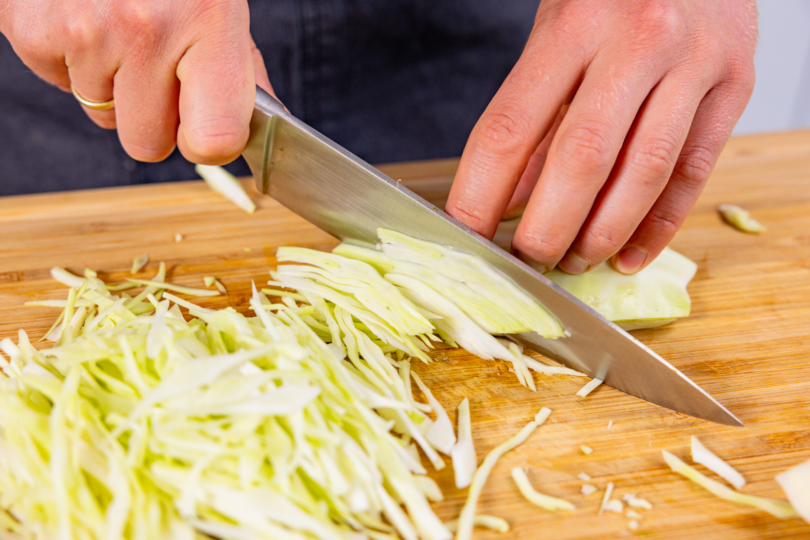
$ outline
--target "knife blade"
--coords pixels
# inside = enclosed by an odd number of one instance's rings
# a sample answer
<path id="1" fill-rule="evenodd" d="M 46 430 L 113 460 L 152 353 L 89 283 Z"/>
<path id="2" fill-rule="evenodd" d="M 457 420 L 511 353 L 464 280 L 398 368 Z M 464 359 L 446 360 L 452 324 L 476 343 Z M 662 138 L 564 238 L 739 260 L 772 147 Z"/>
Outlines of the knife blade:
<path id="1" fill-rule="evenodd" d="M 534 332 L 510 336 L 529 348 L 627 393 L 678 412 L 726 425 L 743 426 L 742 422 L 690 379 L 639 341 L 521 261 L 330 140 L 292 115 L 272 96 L 258 88 L 249 141 L 243 154 L 256 181 L 257 189 L 343 242 L 374 247 L 378 241 L 376 232 L 379 227 L 395 230 L 425 240 L 440 243 L 477 255 L 504 274 L 538 301 L 557 318 L 566 330 L 566 337 L 547 339 Z"/>

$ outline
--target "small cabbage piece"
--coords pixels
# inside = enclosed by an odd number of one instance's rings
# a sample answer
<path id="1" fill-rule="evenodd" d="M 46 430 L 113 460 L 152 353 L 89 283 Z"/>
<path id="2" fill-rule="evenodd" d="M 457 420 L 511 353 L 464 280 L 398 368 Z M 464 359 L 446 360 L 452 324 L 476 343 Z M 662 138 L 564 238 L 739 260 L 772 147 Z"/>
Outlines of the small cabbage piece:
<path id="1" fill-rule="evenodd" d="M 598 491 L 597 487 L 591 484 L 583 484 L 582 488 L 581 489 L 581 493 L 586 496 L 587 496 Z"/>
<path id="2" fill-rule="evenodd" d="M 132 274 L 136 274 L 141 270 L 148 264 L 149 260 L 149 253 L 145 253 L 141 255 L 134 258 L 132 264 L 130 272 Z"/>
<path id="3" fill-rule="evenodd" d="M 691 453 L 693 461 L 703 465 L 717 474 L 726 480 L 738 490 L 744 486 L 746 482 L 742 474 L 709 450 L 693 435 L 691 438 Z"/>
<path id="4" fill-rule="evenodd" d="M 751 234 L 759 234 L 768 230 L 767 228 L 751 216 L 749 212 L 737 205 L 731 204 L 722 204 L 718 207 L 718 211 L 724 221 L 739 231 Z"/>
<path id="5" fill-rule="evenodd" d="M 628 330 L 659 327 L 690 314 L 691 300 L 686 287 L 696 273 L 697 265 L 691 260 L 667 247 L 649 266 L 634 275 L 624 275 L 615 270 L 606 262 L 583 274 L 571 275 L 555 269 L 545 274 L 545 276 L 591 307 L 607 319 Z"/>
<path id="6" fill-rule="evenodd" d="M 456 437 L 452 427 L 452 424 L 446 412 L 440 403 L 432 394 L 429 389 L 421 380 L 415 372 L 411 372 L 411 375 L 418 386 L 425 396 L 430 406 L 436 415 L 436 419 L 430 427 L 425 431 L 425 437 L 435 449 L 449 456 L 456 444 Z"/>
<path id="7" fill-rule="evenodd" d="M 810 525 L 810 459 L 781 473 L 776 476 L 776 480 L 780 485 L 798 514 Z"/>
<path id="8" fill-rule="evenodd" d="M 575 506 L 568 501 L 563 499 L 554 497 L 537 492 L 531 484 L 525 471 L 521 467 L 516 467 L 511 470 L 511 475 L 521 493 L 527 500 L 533 504 L 549 511 L 554 512 L 560 509 L 569 510 L 575 510 Z"/>
<path id="9" fill-rule="evenodd" d="M 739 493 L 718 482 L 707 477 L 664 449 L 662 452 L 664 459 L 673 471 L 684 476 L 722 499 L 757 508 L 779 518 L 790 518 L 798 515 L 796 511 L 788 502 Z"/>
<path id="10" fill-rule="evenodd" d="M 625 513 L 625 516 L 630 519 L 642 519 L 643 515 L 640 513 L 632 509 L 628 509 Z"/>
<path id="11" fill-rule="evenodd" d="M 468 398 L 465 397 L 459 405 L 457 417 L 458 429 L 458 439 L 451 452 L 452 461 L 454 472 L 455 485 L 459 490 L 468 487 L 472 481 L 477 465 L 477 459 L 471 432 L 471 422 Z"/>
<path id="12" fill-rule="evenodd" d="M 223 284 L 219 280 L 219 279 L 213 276 L 205 276 L 203 279 L 206 287 L 210 287 L 215 286 L 218 291 L 223 294 L 227 294 L 227 290 Z"/>
<path id="13" fill-rule="evenodd" d="M 598 515 L 602 515 L 604 511 L 608 509 L 607 507 L 614 489 L 614 485 L 613 482 L 609 482 L 607 486 L 605 494 L 603 498 L 602 503 L 598 512 Z"/>
<path id="14" fill-rule="evenodd" d="M 509 524 L 502 518 L 485 514 L 476 514 L 473 519 L 473 526 L 485 528 L 501 533 L 509 532 L 510 528 Z M 457 518 L 444 524 L 453 533 L 457 533 L 459 521 Z"/>
<path id="15" fill-rule="evenodd" d="M 241 209 L 250 214 L 255 212 L 256 206 L 247 194 L 241 184 L 236 177 L 223 168 L 218 166 L 202 165 L 195 165 L 195 171 L 200 175 L 211 189 L 227 198 Z"/>
<path id="16" fill-rule="evenodd" d="M 582 397 L 586 397 L 594 390 L 603 383 L 603 379 L 595 378 L 590 381 L 577 392 L 576 395 Z"/>
<path id="17" fill-rule="evenodd" d="M 645 499 L 640 498 L 633 494 L 627 494 L 621 499 L 624 501 L 630 506 L 636 508 L 641 508 L 647 510 L 652 510 L 652 503 Z"/>

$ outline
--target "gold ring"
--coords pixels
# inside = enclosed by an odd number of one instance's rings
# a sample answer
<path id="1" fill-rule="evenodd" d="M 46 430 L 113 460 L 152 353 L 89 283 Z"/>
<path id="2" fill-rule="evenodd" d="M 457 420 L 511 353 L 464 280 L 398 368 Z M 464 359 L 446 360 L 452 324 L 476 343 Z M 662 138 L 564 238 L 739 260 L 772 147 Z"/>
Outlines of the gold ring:
<path id="1" fill-rule="evenodd" d="M 115 108 L 114 98 L 107 101 L 99 102 L 91 101 L 81 96 L 71 82 L 71 89 L 72 93 L 78 102 L 84 106 L 92 110 L 103 111 L 109 110 Z"/>

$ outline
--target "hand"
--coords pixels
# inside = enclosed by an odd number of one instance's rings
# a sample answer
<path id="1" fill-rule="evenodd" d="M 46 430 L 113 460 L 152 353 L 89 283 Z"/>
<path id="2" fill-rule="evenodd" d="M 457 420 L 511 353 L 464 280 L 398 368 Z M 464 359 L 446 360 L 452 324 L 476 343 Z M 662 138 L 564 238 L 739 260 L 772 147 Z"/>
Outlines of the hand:
<path id="1" fill-rule="evenodd" d="M 748 101 L 754 85 L 753 55 L 756 41 L 756 8 L 753 0 L 544 0 L 540 5 L 532 32 L 523 54 L 471 132 L 446 206 L 449 213 L 491 239 L 502 216 L 524 213 L 512 243 L 518 254 L 544 271 L 557 265 L 567 273 L 581 273 L 612 257 L 613 266 L 623 273 L 634 273 L 650 263 L 671 240 L 699 196 L 719 154 Z"/>
<path id="2" fill-rule="evenodd" d="M 85 110 L 89 117 L 102 128 L 117 129 L 123 147 L 133 158 L 143 161 L 160 161 L 172 152 L 176 144 L 187 159 L 203 164 L 223 164 L 238 157 L 247 141 L 256 83 L 272 93 L 262 58 L 250 36 L 247 0 L 6 0 L 0 3 L 0 27 L 22 60 L 41 78 L 70 93 L 71 81 L 80 96 L 92 101 L 115 99 L 115 108 L 108 111 Z"/>

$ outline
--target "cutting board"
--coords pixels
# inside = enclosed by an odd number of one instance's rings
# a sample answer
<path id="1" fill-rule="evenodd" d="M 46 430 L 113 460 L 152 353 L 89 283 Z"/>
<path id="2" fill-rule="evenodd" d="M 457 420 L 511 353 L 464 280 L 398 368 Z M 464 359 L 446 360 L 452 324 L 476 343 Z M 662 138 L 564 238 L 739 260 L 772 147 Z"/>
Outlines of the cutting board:
<path id="1" fill-rule="evenodd" d="M 671 245 L 697 262 L 700 268 L 689 289 L 693 299 L 693 316 L 660 329 L 635 332 L 636 336 L 717 398 L 746 424 L 742 429 L 720 426 L 669 411 L 604 386 L 584 399 L 574 394 L 586 382 L 582 378 L 536 375 L 537 392 L 522 388 L 504 363 L 480 360 L 461 350 L 436 351 L 434 363 L 414 366 L 455 420 L 455 408 L 464 397 L 470 398 L 474 440 L 479 460 L 492 448 L 520 430 L 543 405 L 554 411 L 547 423 L 497 464 L 482 494 L 478 512 L 504 517 L 513 527 L 508 536 L 477 529 L 476 538 L 526 538 L 591 539 L 626 537 L 725 539 L 810 538 L 810 526 L 798 519 L 778 520 L 762 512 L 722 501 L 672 472 L 662 463 L 661 450 L 665 448 L 689 462 L 689 436 L 695 435 L 744 474 L 748 481 L 742 492 L 784 499 L 774 475 L 810 457 L 810 131 L 735 138 L 729 143 L 703 196 Z M 199 300 L 205 307 L 245 309 L 252 279 L 260 286 L 275 263 L 274 254 L 279 245 L 297 245 L 328 251 L 336 241 L 271 200 L 252 192 L 259 209 L 253 216 L 245 214 L 197 181 L 67 193 L 0 198 L 0 340 L 23 328 L 37 340 L 54 319 L 57 310 L 23 307 L 25 301 L 65 297 L 66 289 L 52 280 L 48 270 L 56 264 L 80 273 L 86 266 L 97 270 L 104 279 L 118 282 L 127 276 L 133 257 L 149 252 L 152 261 L 143 274 L 151 273 L 165 260 L 173 283 L 201 287 L 203 275 L 215 275 L 228 287 L 229 295 Z M 389 165 L 383 169 L 439 205 L 444 200 L 457 164 L 456 160 Z M 530 480 L 539 491 L 571 500 L 577 510 L 555 515 L 530 505 L 518 493 L 508 472 L 515 466 L 527 467 Z M 654 503 L 634 532 L 628 529 L 628 518 L 616 513 L 597 514 L 607 482 L 615 483 L 615 497 L 633 493 Z M 746 235 L 723 224 L 715 212 L 718 203 L 742 204 L 770 229 L 761 236 Z M 443 519 L 456 518 L 467 492 L 455 489 L 449 467 L 433 475 L 447 498 L 434 507 Z M 582 471 L 600 491 L 587 497 L 580 494 Z M 510 224 L 506 224 L 498 239 L 507 244 Z M 589 456 L 579 451 L 583 444 L 595 449 Z"/>

